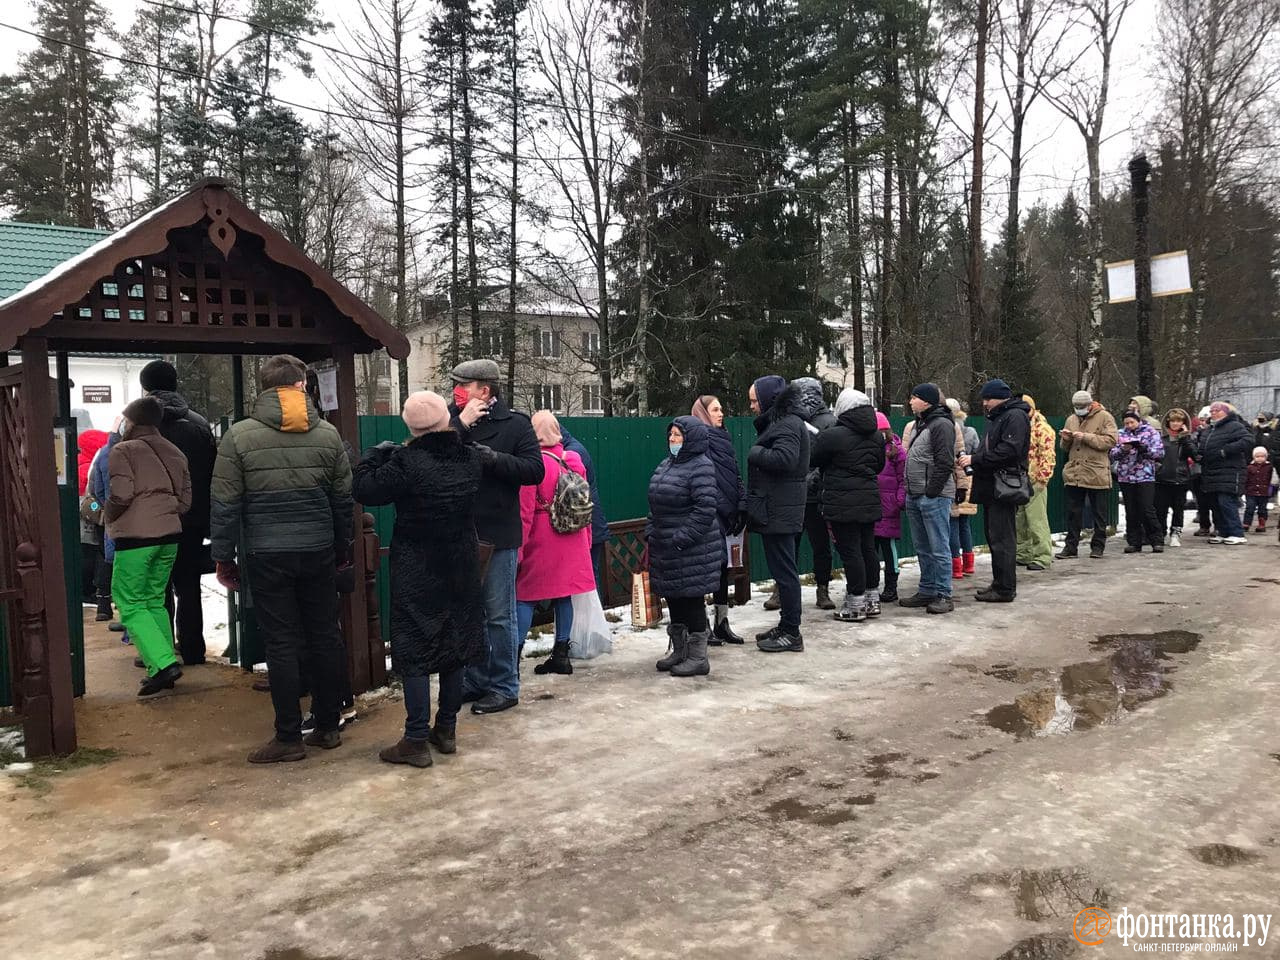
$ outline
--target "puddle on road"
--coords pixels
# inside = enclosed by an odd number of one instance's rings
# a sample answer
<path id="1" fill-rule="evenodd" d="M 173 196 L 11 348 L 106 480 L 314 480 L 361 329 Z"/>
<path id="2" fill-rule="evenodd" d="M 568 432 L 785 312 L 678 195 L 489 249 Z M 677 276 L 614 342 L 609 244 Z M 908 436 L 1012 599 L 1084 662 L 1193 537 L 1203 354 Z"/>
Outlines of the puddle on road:
<path id="1" fill-rule="evenodd" d="M 341 960 L 336 957 L 314 955 L 296 947 L 294 948 L 275 948 L 267 950 L 262 960 Z"/>
<path id="2" fill-rule="evenodd" d="M 1259 854 L 1232 845 L 1219 843 L 1214 843 L 1191 848 L 1191 853 L 1199 860 L 1207 865 L 1228 867 L 1255 863 L 1262 858 Z"/>
<path id="3" fill-rule="evenodd" d="M 970 897 L 982 898 L 994 895 L 1009 895 L 1016 917 L 1031 921 L 1073 917 L 1083 907 L 1093 906 L 1106 908 L 1112 900 L 1110 893 L 1088 871 L 1077 867 L 1036 870 L 1019 869 L 1006 873 L 982 873 L 971 875 L 965 884 L 965 891 Z"/>
<path id="4" fill-rule="evenodd" d="M 984 675 L 1005 681 L 1020 683 L 1038 682 L 1052 679 L 1053 672 L 1046 668 L 1019 668 L 1009 663 L 998 663 L 992 665 L 989 669 L 982 671 Z"/>
<path id="5" fill-rule="evenodd" d="M 844 802 L 850 805 L 870 805 L 875 803 L 876 797 L 875 793 L 858 795 L 847 798 Z"/>
<path id="6" fill-rule="evenodd" d="M 437 960 L 542 960 L 537 955 L 524 951 L 499 949 L 490 944 L 484 943 L 469 946 L 442 956 Z"/>
<path id="7" fill-rule="evenodd" d="M 1173 687 L 1168 675 L 1174 668 L 1165 664 L 1173 654 L 1186 654 L 1196 649 L 1202 638 L 1200 634 L 1178 630 L 1149 634 L 1113 634 L 1099 636 L 1092 646 L 1114 648 L 1114 652 L 1106 658 L 1075 663 L 1045 677 L 1031 677 L 1036 671 L 1020 671 L 1011 665 L 998 664 L 986 673 L 1005 679 L 1023 680 L 1019 673 L 1028 673 L 1027 682 L 1046 678 L 1055 684 L 1018 696 L 1013 703 L 999 705 L 985 714 L 985 723 L 1019 738 L 1059 735 L 1116 722 L 1146 702 L 1166 695 Z"/>
<path id="8" fill-rule="evenodd" d="M 838 808 L 828 808 L 818 805 L 809 805 L 796 798 L 784 798 L 769 805 L 764 812 L 773 819 L 809 823 L 821 826 L 833 826 L 849 822 L 855 819 L 854 811 Z"/>
<path id="9" fill-rule="evenodd" d="M 1276 585 L 1280 585 L 1280 579 L 1274 578 L 1260 578 L 1256 577 L 1254 578 L 1250 578 L 1251 582 L 1258 583 L 1264 583 Z"/>
<path id="10" fill-rule="evenodd" d="M 1059 960 L 1072 956 L 1076 951 L 1077 944 L 1071 937 L 1061 934 L 1047 934 L 1038 934 L 1020 941 L 1008 950 L 998 956 L 995 960 Z"/>

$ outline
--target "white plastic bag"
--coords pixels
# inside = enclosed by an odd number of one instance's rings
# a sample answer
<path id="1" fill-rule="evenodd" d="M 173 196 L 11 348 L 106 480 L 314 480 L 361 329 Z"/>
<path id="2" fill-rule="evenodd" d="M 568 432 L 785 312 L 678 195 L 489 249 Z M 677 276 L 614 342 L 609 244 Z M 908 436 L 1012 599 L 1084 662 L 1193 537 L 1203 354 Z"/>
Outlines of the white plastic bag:
<path id="1" fill-rule="evenodd" d="M 589 660 L 603 654 L 612 652 L 612 636 L 609 623 L 606 618 L 596 590 L 572 596 L 573 621 L 570 637 L 570 655 L 572 659 Z"/>

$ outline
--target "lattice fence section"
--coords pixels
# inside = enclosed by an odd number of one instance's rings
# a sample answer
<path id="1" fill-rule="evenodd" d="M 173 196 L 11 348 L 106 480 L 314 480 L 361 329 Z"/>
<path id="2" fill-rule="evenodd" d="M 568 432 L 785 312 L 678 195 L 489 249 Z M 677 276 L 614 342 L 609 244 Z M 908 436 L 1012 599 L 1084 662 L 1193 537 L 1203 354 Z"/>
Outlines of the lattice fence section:
<path id="1" fill-rule="evenodd" d="M 32 509 L 27 466 L 27 429 L 21 401 L 21 388 L 16 384 L 0 385 L 0 456 L 4 459 L 0 470 L 0 479 L 6 486 L 3 502 L 6 508 L 6 516 L 0 520 L 0 528 L 7 533 L 7 542 L 1 548 L 11 551 L 20 543 L 32 539 L 30 528 Z"/>

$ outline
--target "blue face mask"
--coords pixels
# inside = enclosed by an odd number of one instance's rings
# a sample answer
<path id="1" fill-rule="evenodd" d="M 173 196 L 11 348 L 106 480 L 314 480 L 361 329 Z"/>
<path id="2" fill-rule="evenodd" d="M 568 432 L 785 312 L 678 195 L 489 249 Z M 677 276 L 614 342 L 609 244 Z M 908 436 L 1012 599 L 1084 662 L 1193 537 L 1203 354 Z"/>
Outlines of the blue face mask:
<path id="1" fill-rule="evenodd" d="M 683 446 L 683 443 L 677 443 L 673 442 L 669 444 L 669 450 L 672 458 L 678 457 Z"/>

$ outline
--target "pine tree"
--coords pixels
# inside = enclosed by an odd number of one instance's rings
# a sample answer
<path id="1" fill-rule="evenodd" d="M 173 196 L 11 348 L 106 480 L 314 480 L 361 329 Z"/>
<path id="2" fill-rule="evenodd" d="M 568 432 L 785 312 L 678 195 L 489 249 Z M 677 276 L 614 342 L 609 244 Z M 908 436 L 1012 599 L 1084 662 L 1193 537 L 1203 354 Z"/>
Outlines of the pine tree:
<path id="1" fill-rule="evenodd" d="M 13 209 L 16 219 L 92 227 L 108 226 L 106 197 L 113 184 L 116 137 L 113 127 L 122 83 L 106 71 L 103 59 L 94 52 L 110 33 L 110 23 L 103 7 L 94 0 L 36 0 L 35 11 L 36 31 L 43 36 L 35 50 L 21 58 L 15 75 L 0 78 L 0 125 L 5 145 L 0 154 L 0 203 Z"/>

